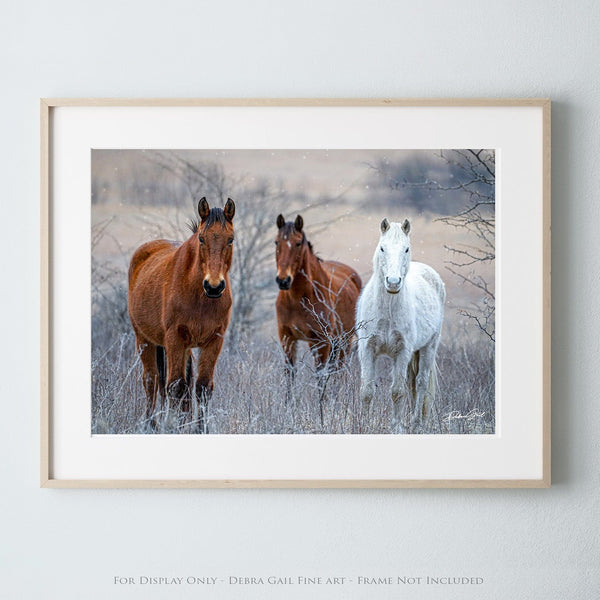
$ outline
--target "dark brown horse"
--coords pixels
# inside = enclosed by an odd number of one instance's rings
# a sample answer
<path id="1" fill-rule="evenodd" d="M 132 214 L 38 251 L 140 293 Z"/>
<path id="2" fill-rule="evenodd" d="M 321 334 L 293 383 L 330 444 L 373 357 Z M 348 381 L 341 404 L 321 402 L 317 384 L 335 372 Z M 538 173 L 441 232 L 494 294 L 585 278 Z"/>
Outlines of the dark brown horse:
<path id="1" fill-rule="evenodd" d="M 299 214 L 293 222 L 286 222 L 281 213 L 277 218 L 278 232 L 276 241 L 277 283 L 280 289 L 276 302 L 279 339 L 285 354 L 290 373 L 293 377 L 297 341 L 307 341 L 313 353 L 318 371 L 333 361 L 343 361 L 355 324 L 355 309 L 362 285 L 360 277 L 351 267 L 337 261 L 325 261 L 317 257 L 303 230 L 303 219 Z"/>
<path id="2" fill-rule="evenodd" d="M 192 381 L 191 348 L 201 348 L 195 391 L 203 413 L 214 386 L 213 377 L 216 362 L 222 348 L 225 333 L 229 323 L 232 303 L 231 288 L 228 273 L 232 264 L 234 233 L 232 221 L 235 213 L 235 203 L 229 198 L 224 208 L 210 208 L 206 198 L 202 198 L 197 206 L 201 222 L 192 224 L 193 235 L 184 243 L 165 240 L 156 240 L 144 244 L 137 249 L 131 260 L 129 271 L 128 309 L 143 367 L 143 379 L 147 400 L 147 416 L 152 417 L 156 408 L 157 391 L 165 399 L 178 401 L 188 398 Z M 189 411 L 189 402 L 182 402 L 182 408 Z M 165 351 L 167 372 L 165 373 L 164 357 Z"/>

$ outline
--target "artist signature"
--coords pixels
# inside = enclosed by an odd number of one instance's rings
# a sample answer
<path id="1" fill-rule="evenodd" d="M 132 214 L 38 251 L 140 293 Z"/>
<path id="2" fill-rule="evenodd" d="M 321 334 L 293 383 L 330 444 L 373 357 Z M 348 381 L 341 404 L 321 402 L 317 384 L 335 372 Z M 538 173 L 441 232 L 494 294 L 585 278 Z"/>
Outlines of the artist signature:
<path id="1" fill-rule="evenodd" d="M 467 413 L 463 415 L 460 411 L 452 411 L 446 415 L 445 419 L 449 422 L 453 420 L 461 420 L 472 421 L 478 418 L 483 418 L 487 414 L 476 409 L 473 409 Z"/>

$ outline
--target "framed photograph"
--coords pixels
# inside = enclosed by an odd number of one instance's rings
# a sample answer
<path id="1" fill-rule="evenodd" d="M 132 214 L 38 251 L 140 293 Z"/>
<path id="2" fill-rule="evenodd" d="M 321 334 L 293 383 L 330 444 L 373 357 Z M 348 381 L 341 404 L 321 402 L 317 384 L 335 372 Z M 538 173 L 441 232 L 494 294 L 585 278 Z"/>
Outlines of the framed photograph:
<path id="1" fill-rule="evenodd" d="M 550 485 L 550 100 L 540 99 L 496 100 L 226 99 L 45 99 L 41 101 L 41 481 L 42 487 L 546 487 Z"/>

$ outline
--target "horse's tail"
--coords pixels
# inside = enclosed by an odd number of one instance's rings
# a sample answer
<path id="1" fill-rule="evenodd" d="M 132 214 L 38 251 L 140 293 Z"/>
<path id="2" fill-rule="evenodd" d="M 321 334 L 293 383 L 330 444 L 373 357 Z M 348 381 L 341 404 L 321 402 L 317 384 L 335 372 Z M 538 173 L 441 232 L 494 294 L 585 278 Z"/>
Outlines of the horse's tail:
<path id="1" fill-rule="evenodd" d="M 166 382 L 166 361 L 165 348 L 162 346 L 156 346 L 156 360 L 158 373 L 159 383 L 159 389 L 164 390 Z"/>
<path id="2" fill-rule="evenodd" d="M 418 373 L 419 363 L 419 352 L 414 352 L 408 366 L 407 381 L 411 398 L 416 398 L 416 378 Z"/>

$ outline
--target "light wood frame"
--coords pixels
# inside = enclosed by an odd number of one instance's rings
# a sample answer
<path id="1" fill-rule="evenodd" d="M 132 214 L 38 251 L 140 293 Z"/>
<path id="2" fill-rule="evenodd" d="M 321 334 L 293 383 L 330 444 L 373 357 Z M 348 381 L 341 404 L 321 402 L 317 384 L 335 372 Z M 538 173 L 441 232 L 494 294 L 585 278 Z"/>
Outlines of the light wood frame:
<path id="1" fill-rule="evenodd" d="M 40 264 L 41 311 L 40 316 L 40 387 L 41 401 L 40 420 L 41 440 L 40 485 L 46 488 L 373 488 L 542 488 L 550 487 L 551 477 L 551 205 L 551 103 L 549 99 L 537 98 L 515 99 L 431 99 L 365 99 L 361 98 L 339 99 L 306 99 L 302 98 L 266 99 L 204 99 L 128 98 L 43 98 L 40 102 L 41 147 Z M 50 229 L 52 216 L 51 207 L 51 171 L 52 111 L 58 107 L 101 107 L 287 106 L 368 107 L 394 106 L 401 107 L 537 107 L 543 110 L 543 202 L 542 213 L 543 241 L 543 336 L 542 345 L 543 375 L 542 388 L 543 400 L 542 479 L 430 480 L 261 480 L 257 479 L 229 480 L 225 479 L 197 480 L 72 480 L 53 478 L 51 465 L 52 443 L 50 432 L 52 399 L 50 395 L 52 371 L 52 358 L 49 353 L 51 337 L 51 250 Z"/>

